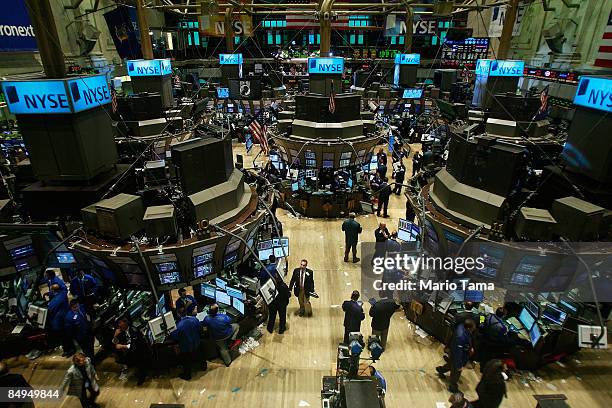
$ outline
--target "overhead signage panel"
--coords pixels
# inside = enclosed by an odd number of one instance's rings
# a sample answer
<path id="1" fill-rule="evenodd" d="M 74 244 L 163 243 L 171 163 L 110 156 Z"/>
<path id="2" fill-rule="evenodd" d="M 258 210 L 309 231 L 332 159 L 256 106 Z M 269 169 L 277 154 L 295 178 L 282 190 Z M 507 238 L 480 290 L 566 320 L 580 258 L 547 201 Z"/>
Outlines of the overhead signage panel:
<path id="1" fill-rule="evenodd" d="M 421 99 L 423 95 L 423 89 L 419 88 L 407 88 L 409 89 L 404 89 L 403 94 L 403 98 L 406 99 Z"/>
<path id="2" fill-rule="evenodd" d="M 582 76 L 580 80 L 574 100 L 574 104 L 585 107 L 603 111 L 608 113 L 612 112 L 612 78 L 602 77 Z"/>
<path id="3" fill-rule="evenodd" d="M 324 57 L 320 58 L 308 58 L 308 74 L 342 74 L 344 70 L 344 59 L 339 57 Z"/>
<path id="4" fill-rule="evenodd" d="M 243 56 L 240 52 L 236 54 L 221 54 L 219 55 L 219 59 L 220 65 L 239 65 L 243 64 Z"/>
<path id="5" fill-rule="evenodd" d="M 129 77 L 161 76 L 169 75 L 172 74 L 171 59 L 160 59 L 146 60 L 127 60 L 127 69 Z"/>
<path id="6" fill-rule="evenodd" d="M 107 104 L 111 102 L 110 90 L 105 75 L 95 75 L 97 76 L 82 77 L 60 80 L 16 81 L 3 81 L 2 86 L 8 107 L 12 114 L 57 114 L 76 113 Z"/>
<path id="7" fill-rule="evenodd" d="M 420 63 L 420 54 L 397 54 L 395 57 L 395 64 L 404 65 L 419 65 Z"/>

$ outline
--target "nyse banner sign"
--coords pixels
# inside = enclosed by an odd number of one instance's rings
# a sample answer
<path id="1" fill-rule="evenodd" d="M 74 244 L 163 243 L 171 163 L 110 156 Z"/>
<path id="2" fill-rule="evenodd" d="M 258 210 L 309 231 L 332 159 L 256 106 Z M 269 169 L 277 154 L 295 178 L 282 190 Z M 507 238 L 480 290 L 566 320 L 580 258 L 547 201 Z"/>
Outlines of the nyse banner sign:
<path id="1" fill-rule="evenodd" d="M 342 74 L 344 70 L 344 59 L 336 57 L 324 57 L 320 58 L 308 58 L 308 74 Z"/>
<path id="2" fill-rule="evenodd" d="M 224 16 L 218 15 L 204 15 L 200 17 L 200 30 L 203 35 L 215 37 L 223 37 L 226 35 L 225 30 L 225 25 Z M 252 36 L 252 18 L 249 16 L 243 15 L 235 18 L 232 22 L 232 29 L 236 36 Z"/>
<path id="3" fill-rule="evenodd" d="M 582 76 L 580 80 L 574 100 L 575 105 L 591 108 L 611 113 L 612 111 L 612 78 Z"/>
<path id="4" fill-rule="evenodd" d="M 420 63 L 420 54 L 397 54 L 395 57 L 395 64 L 404 65 L 419 65 Z"/>
<path id="5" fill-rule="evenodd" d="M 436 35 L 439 24 L 441 22 L 445 25 L 447 21 L 450 22 L 450 20 L 428 20 L 422 19 L 420 20 L 415 20 L 412 25 L 413 35 L 418 36 Z M 395 15 L 387 16 L 384 34 L 386 36 L 393 36 L 404 35 L 406 32 L 406 21 L 397 19 Z"/>
<path id="6" fill-rule="evenodd" d="M 156 76 L 163 76 L 172 74 L 171 59 L 155 59 L 153 60 L 131 60 L 127 61 L 127 69 L 129 77 Z"/>
<path id="7" fill-rule="evenodd" d="M 403 94 L 403 98 L 406 99 L 421 99 L 423 95 L 423 89 L 415 88 L 407 88 L 409 89 L 404 89 Z"/>
<path id="8" fill-rule="evenodd" d="M 507 77 L 522 77 L 524 73 L 524 61 L 514 60 L 494 60 L 478 59 L 476 66 L 476 75 L 484 76 Z"/>
<path id="9" fill-rule="evenodd" d="M 80 77 L 61 80 L 15 81 L 2 81 L 2 87 L 9 110 L 13 114 L 57 114 L 76 113 L 105 105 L 111 102 L 110 90 L 105 75 L 95 75 L 97 76 Z"/>
<path id="10" fill-rule="evenodd" d="M 35 36 L 25 4 L 25 0 L 0 0 L 1 9 L 0 14 L 0 51 L 37 51 L 37 45 Z"/>
<path id="11" fill-rule="evenodd" d="M 219 61 L 220 65 L 239 65 L 243 64 L 243 56 L 240 52 L 235 54 L 220 54 L 219 57 Z"/>

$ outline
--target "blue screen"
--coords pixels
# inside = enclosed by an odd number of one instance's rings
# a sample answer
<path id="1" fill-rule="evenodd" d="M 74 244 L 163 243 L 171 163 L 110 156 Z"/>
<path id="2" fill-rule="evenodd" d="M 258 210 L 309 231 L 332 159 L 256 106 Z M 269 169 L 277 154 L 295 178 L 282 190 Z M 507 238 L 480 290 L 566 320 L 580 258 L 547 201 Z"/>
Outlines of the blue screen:
<path id="1" fill-rule="evenodd" d="M 420 63 L 420 54 L 397 54 L 395 57 L 395 64 L 404 65 L 419 65 Z"/>
<path id="2" fill-rule="evenodd" d="M 608 78 L 590 77 L 581 76 L 574 99 L 574 104 L 585 107 L 599 110 L 607 112 L 612 112 L 612 101 L 609 99 L 612 92 L 612 80 Z"/>
<path id="3" fill-rule="evenodd" d="M 294 191 L 294 192 L 299 190 L 299 183 L 297 182 L 295 182 L 291 184 L 292 191 Z"/>
<path id="4" fill-rule="evenodd" d="M 229 88 L 217 88 L 216 90 L 218 99 L 225 99 L 229 98 Z"/>
<path id="5" fill-rule="evenodd" d="M 231 297 L 225 292 L 220 290 L 216 290 L 215 295 L 216 302 L 222 304 L 226 305 L 231 306 Z"/>
<path id="6" fill-rule="evenodd" d="M 236 288 L 230 287 L 231 286 L 226 286 L 226 291 L 228 295 L 234 298 L 238 298 L 238 299 L 242 300 L 244 299 L 244 295 L 242 291 Z"/>
<path id="7" fill-rule="evenodd" d="M 536 325 L 535 323 L 529 331 L 529 336 L 533 347 L 535 347 L 541 336 L 541 333 L 537 324 Z"/>
<path id="8" fill-rule="evenodd" d="M 220 54 L 219 57 L 220 65 L 239 65 L 243 63 L 243 56 L 240 52 L 236 54 Z"/>
<path id="9" fill-rule="evenodd" d="M 215 299 L 216 292 L 216 288 L 212 285 L 204 283 L 202 284 L 201 285 L 201 293 L 206 297 L 213 299 Z"/>
<path id="10" fill-rule="evenodd" d="M 98 76 L 82 77 L 68 81 L 68 87 L 73 105 L 74 113 L 111 103 L 111 93 L 105 75 L 96 75 Z"/>
<path id="11" fill-rule="evenodd" d="M 2 83 L 3 90 L 8 107 L 12 114 L 38 114 L 61 113 L 70 113 L 71 110 L 65 82 L 61 80 L 52 80 L 48 81 L 7 81 Z"/>
<path id="12" fill-rule="evenodd" d="M 464 301 L 475 302 L 482 302 L 484 298 L 484 294 L 482 291 L 476 290 L 466 290 L 465 292 Z"/>
<path id="13" fill-rule="evenodd" d="M 404 99 L 418 99 L 422 98 L 423 94 L 423 89 L 415 88 L 410 88 L 408 89 L 404 89 L 403 96 Z"/>
<path id="14" fill-rule="evenodd" d="M 520 313 L 519 318 L 519 320 L 527 330 L 531 329 L 535 322 L 534 316 L 525 308 L 523 308 Z"/>
<path id="15" fill-rule="evenodd" d="M 498 60 L 478 59 L 476 66 L 476 75 L 485 76 L 510 77 L 522 77 L 524 70 L 524 61 L 514 60 Z"/>
<path id="16" fill-rule="evenodd" d="M 349 178 L 347 182 L 347 186 L 350 190 L 353 186 L 353 182 L 352 178 Z"/>
<path id="17" fill-rule="evenodd" d="M 308 58 L 308 74 L 342 74 L 344 69 L 344 59 L 337 57 L 328 57 L 324 58 Z"/>
<path id="18" fill-rule="evenodd" d="M 77 263 L 73 254 L 69 252 L 56 252 L 56 257 L 59 263 L 64 264 L 66 264 Z"/>
<path id="19" fill-rule="evenodd" d="M 244 304 L 241 299 L 236 298 L 232 298 L 232 305 L 240 314 L 244 315 Z"/>
<path id="20" fill-rule="evenodd" d="M 224 279 L 220 278 L 216 278 L 215 281 L 216 286 L 221 289 L 224 290 L 225 290 L 226 286 L 226 282 Z"/>
<path id="21" fill-rule="evenodd" d="M 172 71 L 171 63 L 170 59 L 156 59 L 152 60 L 127 60 L 127 72 L 130 77 L 149 76 L 159 76 L 170 75 Z"/>

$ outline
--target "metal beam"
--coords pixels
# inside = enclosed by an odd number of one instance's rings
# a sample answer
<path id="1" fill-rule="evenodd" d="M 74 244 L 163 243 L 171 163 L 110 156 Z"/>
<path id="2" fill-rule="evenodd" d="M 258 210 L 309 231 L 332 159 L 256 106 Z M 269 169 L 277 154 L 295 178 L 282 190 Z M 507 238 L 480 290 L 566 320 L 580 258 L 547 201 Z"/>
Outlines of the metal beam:
<path id="1" fill-rule="evenodd" d="M 152 49 L 152 45 L 151 40 L 149 33 L 149 29 L 148 20 L 146 14 L 146 10 L 144 7 L 143 0 L 136 0 L 136 7 L 138 24 L 140 33 L 142 53 L 144 59 L 153 59 L 154 57 Z"/>
<path id="2" fill-rule="evenodd" d="M 26 0 L 26 4 L 34 31 L 43 67 L 47 78 L 61 78 L 65 77 L 66 71 L 64 56 L 62 52 L 57 29 L 49 0 Z"/>

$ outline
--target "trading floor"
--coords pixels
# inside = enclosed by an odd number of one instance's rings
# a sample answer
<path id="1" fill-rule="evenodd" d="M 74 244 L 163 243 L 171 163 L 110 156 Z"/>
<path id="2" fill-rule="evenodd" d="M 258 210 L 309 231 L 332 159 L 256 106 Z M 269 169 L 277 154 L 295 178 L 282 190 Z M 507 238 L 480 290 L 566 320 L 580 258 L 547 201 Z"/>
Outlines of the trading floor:
<path id="1" fill-rule="evenodd" d="M 103 407 L 148 407 L 153 403 L 180 403 L 187 407 L 245 407 L 256 405 L 263 407 L 320 407 L 321 378 L 332 373 L 336 362 L 335 352 L 343 332 L 341 303 L 349 297 L 352 290 L 360 288 L 360 265 L 342 262 L 344 238 L 340 219 L 295 219 L 280 208 L 277 213 L 292 244 L 289 266 L 291 271 L 303 257 L 308 259 L 310 268 L 314 271 L 316 290 L 321 298 L 312 300 L 313 318 L 297 317 L 297 299 L 292 297 L 288 310 L 288 331 L 282 335 L 265 333 L 258 347 L 235 361 L 228 369 L 218 360 L 209 364 L 206 372 L 197 372 L 190 383 L 178 378 L 178 368 L 165 372 L 153 373 L 153 378 L 137 388 L 133 376 L 126 380 L 119 379 L 120 368 L 110 357 L 97 367 L 101 392 L 97 402 Z M 438 402 L 447 402 L 446 384 L 436 376 L 435 367 L 442 362 L 443 347 L 438 341 L 416 337 L 413 327 L 399 310 L 392 319 L 387 349 L 375 366 L 387 380 L 386 406 L 390 408 L 409 407 L 436 407 Z M 612 352 L 584 350 L 570 357 L 569 362 L 547 365 L 536 373 L 521 372 L 508 382 L 508 398 L 503 401 L 502 407 L 535 407 L 534 394 L 565 394 L 571 407 L 612 407 Z M 57 351 L 31 362 L 24 357 L 7 361 L 15 372 L 20 372 L 36 388 L 58 386 L 70 362 Z M 475 387 L 480 377 L 478 366 L 463 373 L 459 387 L 469 399 L 476 399 Z M 390 204 L 390 217 L 386 220 L 391 230 L 405 210 L 405 200 L 394 195 Z M 380 220 L 374 215 L 357 217 L 363 228 L 362 240 L 372 240 L 373 231 Z M 245 163 L 251 163 L 254 155 L 245 154 L 243 146 L 234 144 L 234 153 L 244 155 Z M 60 407 L 78 407 L 80 402 L 71 396 Z M 362 324 L 362 333 L 369 334 L 370 320 L 369 316 Z M 57 407 L 56 403 L 36 402 L 37 407 Z M 367 317 L 369 305 L 367 301 L 364 305 Z M 409 173 L 411 160 L 405 160 Z"/>

